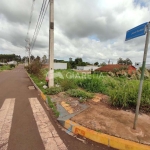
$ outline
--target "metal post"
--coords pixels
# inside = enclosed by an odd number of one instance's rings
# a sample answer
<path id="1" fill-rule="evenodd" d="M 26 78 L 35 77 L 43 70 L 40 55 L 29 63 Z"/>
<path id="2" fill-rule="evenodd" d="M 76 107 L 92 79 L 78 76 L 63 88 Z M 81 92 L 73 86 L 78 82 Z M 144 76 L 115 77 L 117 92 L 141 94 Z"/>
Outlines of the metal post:
<path id="1" fill-rule="evenodd" d="M 49 78 L 49 87 L 55 86 L 54 85 L 54 0 L 50 0 L 50 15 L 49 13 L 50 17 L 50 22 L 49 37 L 50 35 L 49 39 L 50 37 L 49 46 L 49 52 L 50 56 L 49 65 L 49 76 L 48 74 Z"/>
<path id="2" fill-rule="evenodd" d="M 135 116 L 134 121 L 133 129 L 136 129 L 137 122 L 139 111 L 140 103 L 141 99 L 142 89 L 144 78 L 144 74 L 146 61 L 148 48 L 149 40 L 149 35 L 150 23 L 148 23 L 147 26 L 147 32 L 145 46 L 143 60 L 142 69 L 140 81 L 139 89 L 137 103 Z"/>

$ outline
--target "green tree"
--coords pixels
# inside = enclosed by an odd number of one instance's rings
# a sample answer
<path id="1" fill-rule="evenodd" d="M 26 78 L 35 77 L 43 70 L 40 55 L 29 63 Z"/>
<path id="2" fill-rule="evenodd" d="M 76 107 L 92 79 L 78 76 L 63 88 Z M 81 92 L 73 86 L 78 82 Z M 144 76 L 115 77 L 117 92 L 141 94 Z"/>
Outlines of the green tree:
<path id="1" fill-rule="evenodd" d="M 45 54 L 42 58 L 42 64 L 45 64 L 47 61 L 47 56 Z"/>
<path id="2" fill-rule="evenodd" d="M 121 58 L 119 58 L 117 62 L 117 64 L 124 64 L 124 60 Z"/>
<path id="3" fill-rule="evenodd" d="M 104 62 L 99 65 L 102 66 L 108 65 Z"/>
<path id="4" fill-rule="evenodd" d="M 97 62 L 95 62 L 94 65 L 99 65 L 99 63 Z"/>

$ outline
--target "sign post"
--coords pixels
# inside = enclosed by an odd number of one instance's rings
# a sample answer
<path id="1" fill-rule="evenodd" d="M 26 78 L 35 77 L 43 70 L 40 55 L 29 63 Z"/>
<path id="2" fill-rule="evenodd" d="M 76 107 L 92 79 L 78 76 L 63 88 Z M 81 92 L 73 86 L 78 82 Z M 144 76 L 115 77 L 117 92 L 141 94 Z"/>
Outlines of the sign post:
<path id="1" fill-rule="evenodd" d="M 150 23 L 145 23 L 132 29 L 128 31 L 127 32 L 126 37 L 126 41 L 131 39 L 134 38 L 144 35 L 147 33 L 145 44 L 144 53 L 143 59 L 142 70 L 141 75 L 139 88 L 138 95 L 137 103 L 136 108 L 135 116 L 134 120 L 133 129 L 136 129 L 137 122 L 139 111 L 141 99 L 142 91 L 143 84 L 144 78 L 144 74 L 146 61 L 148 48 L 149 40 L 149 35 Z"/>

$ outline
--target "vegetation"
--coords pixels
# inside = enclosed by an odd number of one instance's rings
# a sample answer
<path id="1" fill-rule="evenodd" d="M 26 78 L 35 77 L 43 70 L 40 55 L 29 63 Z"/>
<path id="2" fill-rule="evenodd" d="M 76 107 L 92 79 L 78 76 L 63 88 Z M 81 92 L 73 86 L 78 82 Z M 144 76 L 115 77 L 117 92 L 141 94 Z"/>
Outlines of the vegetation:
<path id="1" fill-rule="evenodd" d="M 118 64 L 127 65 L 132 65 L 132 61 L 128 58 L 127 57 L 124 61 L 122 58 L 119 58 L 117 62 Z"/>
<path id="2" fill-rule="evenodd" d="M 67 91 L 66 93 L 74 97 L 78 97 L 80 98 L 80 102 L 83 102 L 89 98 L 93 98 L 91 93 L 102 93 L 108 95 L 110 98 L 110 102 L 112 106 L 117 107 L 128 109 L 135 109 L 138 94 L 139 80 L 128 79 L 127 77 L 111 77 L 106 75 L 108 74 L 93 74 L 87 75 L 80 73 L 78 73 L 72 70 L 58 70 L 54 72 L 57 73 L 55 74 L 59 73 L 61 74 L 63 78 L 57 77 L 55 79 L 55 85 L 59 86 L 48 89 L 43 89 L 43 85 L 45 84 L 45 78 L 43 78 L 39 79 L 39 77 L 35 77 L 35 75 L 31 75 L 32 77 L 34 76 L 33 80 L 36 81 L 37 84 L 42 90 L 45 94 L 56 94 L 62 91 Z M 148 112 L 150 112 L 150 79 L 146 79 L 144 82 L 142 95 L 141 102 L 141 111 Z M 42 69 L 42 74 L 45 75 L 47 71 L 48 70 Z M 78 86 L 79 87 L 85 90 L 79 90 Z"/>
<path id="3" fill-rule="evenodd" d="M 48 105 L 52 110 L 56 117 L 59 117 L 59 112 L 58 112 L 56 107 L 56 103 L 52 102 L 50 98 L 50 97 L 47 96 L 48 104 Z"/>
<path id="4" fill-rule="evenodd" d="M 45 94 L 50 95 L 54 95 L 59 93 L 63 91 L 64 90 L 60 87 L 50 87 L 52 88 L 47 88 L 45 92 Z"/>
<path id="5" fill-rule="evenodd" d="M 71 89 L 66 92 L 66 93 L 73 97 L 78 97 L 81 99 L 78 101 L 82 102 L 86 101 L 88 99 L 94 98 L 93 97 L 94 94 L 86 92 L 82 90 L 78 89 Z"/>
<path id="6" fill-rule="evenodd" d="M 0 54 L 0 62 L 2 62 L 6 63 L 10 61 L 14 61 L 21 62 L 21 56 L 20 55 L 10 54 Z"/>
<path id="7" fill-rule="evenodd" d="M 16 66 L 12 64 L 10 65 L 4 65 L 0 64 L 0 71 L 6 70 L 10 70 Z"/>

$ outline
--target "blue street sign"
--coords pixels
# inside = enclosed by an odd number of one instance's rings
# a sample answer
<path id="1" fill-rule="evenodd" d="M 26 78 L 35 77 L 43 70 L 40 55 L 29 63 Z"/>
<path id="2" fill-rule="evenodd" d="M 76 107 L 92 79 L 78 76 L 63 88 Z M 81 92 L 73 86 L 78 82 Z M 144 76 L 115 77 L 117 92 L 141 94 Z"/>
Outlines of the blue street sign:
<path id="1" fill-rule="evenodd" d="M 132 39 L 137 37 L 142 36 L 146 34 L 146 26 L 148 22 L 147 22 L 145 23 L 144 23 L 136 27 L 131 29 L 126 32 L 126 37 L 125 41 Z"/>

